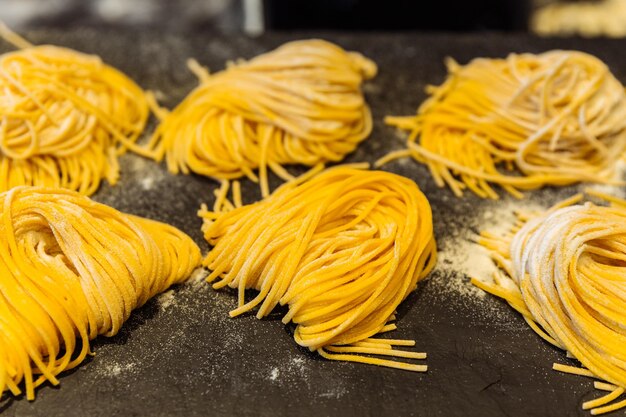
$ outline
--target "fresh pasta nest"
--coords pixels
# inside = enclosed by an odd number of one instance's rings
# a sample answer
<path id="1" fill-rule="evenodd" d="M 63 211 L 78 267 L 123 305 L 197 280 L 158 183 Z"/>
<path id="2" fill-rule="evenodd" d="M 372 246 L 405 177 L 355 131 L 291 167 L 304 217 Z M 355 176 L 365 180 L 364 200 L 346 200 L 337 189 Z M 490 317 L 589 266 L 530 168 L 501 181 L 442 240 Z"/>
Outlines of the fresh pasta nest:
<path id="1" fill-rule="evenodd" d="M 0 34 L 22 49 L 0 55 L 0 192 L 21 185 L 31 185 L 68 188 L 89 196 L 97 190 L 102 178 L 115 185 L 119 176 L 118 155 L 130 147 L 142 152 L 134 143 L 143 131 L 149 114 L 148 102 L 143 91 L 129 78 L 117 70 L 104 64 L 99 57 L 80 53 L 70 49 L 47 45 L 34 46 L 0 26 Z"/>
<path id="2" fill-rule="evenodd" d="M 203 262 L 210 270 L 208 282 L 216 281 L 213 288 L 237 287 L 239 298 L 238 307 L 231 312 L 232 317 L 257 308 L 257 318 L 265 317 L 278 305 L 289 305 L 283 323 L 296 323 L 294 338 L 298 344 L 317 352 L 325 358 L 374 364 L 416 371 L 426 371 L 425 366 L 361 355 L 380 355 L 401 358 L 424 359 L 426 354 L 396 350 L 396 346 L 413 346 L 415 341 L 373 338 L 378 334 L 394 329 L 395 309 L 431 270 L 437 260 L 430 205 L 415 183 L 406 178 L 388 172 L 363 170 L 350 167 L 335 167 L 310 178 L 306 177 L 284 184 L 263 201 L 226 211 L 221 210 L 219 199 L 213 212 L 203 208 L 200 213 L 205 221 L 203 228 L 205 237 L 212 248 Z M 260 291 L 253 300 L 245 303 L 244 296 L 247 289 Z"/>
<path id="3" fill-rule="evenodd" d="M 555 364 L 553 369 L 592 377 L 607 382 L 596 382 L 596 388 L 611 391 L 606 396 L 583 403 L 583 409 L 592 409 L 592 414 L 601 414 L 626 406 L 626 399 L 607 405 L 623 394 L 626 387 L 626 271 L 626 201 L 604 196 L 615 203 L 610 207 L 588 203 L 581 205 L 569 205 L 581 200 L 581 194 L 544 213 L 522 215 L 520 223 L 506 236 L 498 236 L 484 231 L 478 242 L 491 251 L 493 258 L 506 274 L 494 273 L 495 282 L 490 283 L 474 278 L 472 282 L 485 290 L 505 299 L 511 306 L 521 313 L 534 330 L 547 341 L 566 351 L 580 362 L 584 368 Z"/>
<path id="4" fill-rule="evenodd" d="M 17 187 L 0 195 L 0 376 L 0 395 L 7 389 L 14 395 L 20 394 L 23 381 L 28 399 L 34 399 L 34 388 L 45 382 L 58 384 L 57 375 L 80 364 L 90 352 L 89 341 L 99 335 L 114 336 L 133 309 L 143 305 L 150 297 L 187 278 L 201 262 L 200 250 L 187 235 L 172 226 L 122 213 L 69 190 L 35 187 Z"/>
<path id="5" fill-rule="evenodd" d="M 256 182 L 260 179 L 263 195 L 268 196 L 267 167 L 286 181 L 293 178 L 282 166 L 288 164 L 312 166 L 329 161 L 339 161 L 369 135 L 372 127 L 371 115 L 360 89 L 362 82 L 376 74 L 376 64 L 357 53 L 345 51 L 332 43 L 320 40 L 307 40 L 290 42 L 272 51 L 247 61 L 240 61 L 211 76 L 193 60 L 191 67 L 199 76 L 201 83 L 171 113 L 164 115 L 148 147 L 158 161 L 166 157 L 168 169 L 173 173 L 195 173 L 221 180 L 230 180 L 245 176 Z"/>
<path id="6" fill-rule="evenodd" d="M 521 196 L 520 190 L 534 189 L 547 185 L 565 185 L 580 181 L 609 182 L 616 163 L 622 156 L 626 147 L 626 94 L 622 85 L 599 59 L 582 52 L 557 50 L 539 54 L 511 54 L 505 59 L 475 59 L 465 66 L 449 61 L 449 77 L 440 87 L 428 87 L 430 98 L 421 105 L 415 117 L 387 117 L 387 123 L 410 131 L 406 150 L 393 152 L 380 160 L 381 164 L 398 157 L 409 156 L 427 165 L 438 186 L 448 185 L 458 197 L 467 188 L 481 197 L 499 198 L 491 185 L 496 184 L 517 197 Z"/>

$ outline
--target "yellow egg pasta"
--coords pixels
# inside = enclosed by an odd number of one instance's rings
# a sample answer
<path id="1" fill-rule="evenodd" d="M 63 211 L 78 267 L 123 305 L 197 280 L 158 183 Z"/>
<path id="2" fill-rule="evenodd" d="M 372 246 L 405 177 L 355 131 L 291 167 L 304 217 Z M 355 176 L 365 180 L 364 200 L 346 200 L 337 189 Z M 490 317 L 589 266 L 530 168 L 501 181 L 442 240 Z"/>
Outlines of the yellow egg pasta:
<path id="1" fill-rule="evenodd" d="M 209 211 L 204 206 L 199 213 L 204 218 L 203 233 L 212 248 L 203 263 L 211 271 L 207 279 L 217 289 L 228 286 L 238 290 L 238 307 L 229 313 L 233 317 L 257 308 L 257 318 L 266 317 L 278 304 L 289 306 L 283 322 L 296 324 L 294 337 L 296 342 L 328 359 L 366 363 L 416 371 L 425 371 L 427 366 L 376 357 L 381 356 L 408 359 L 425 359 L 425 354 L 396 349 L 405 346 L 415 346 L 414 340 L 381 339 L 373 336 L 395 329 L 395 312 L 397 307 L 432 269 L 436 261 L 436 248 L 429 202 L 412 180 L 390 173 L 357 169 L 353 166 L 339 166 L 319 173 L 315 170 L 305 176 L 284 184 L 260 202 L 240 207 L 224 207 L 225 186 L 218 194 L 217 211 Z M 255 289 L 259 293 L 251 301 L 245 302 L 244 296 L 247 289 Z"/>
<path id="2" fill-rule="evenodd" d="M 372 128 L 372 117 L 360 89 L 363 81 L 376 75 L 376 64 L 357 53 L 345 51 L 332 43 L 320 40 L 291 41 L 272 51 L 249 60 L 230 64 L 225 70 L 211 75 L 195 61 L 191 61 L 190 67 L 199 77 L 200 85 L 193 91 L 170 113 L 165 115 L 147 147 L 157 160 L 166 158 L 168 169 L 173 173 L 195 173 L 221 180 L 231 180 L 245 176 L 260 184 L 263 196 L 270 194 L 267 180 L 268 168 L 284 180 L 294 179 L 282 166 L 290 163 L 311 166 L 329 161 L 339 161 L 369 135 Z"/>
<path id="3" fill-rule="evenodd" d="M 21 185 L 31 185 L 68 188 L 90 196 L 97 190 L 103 178 L 114 185 L 119 177 L 118 155 L 130 148 L 142 154 L 146 153 L 134 143 L 143 131 L 149 115 L 149 106 L 144 92 L 129 78 L 117 70 L 104 64 L 98 56 L 84 54 L 67 48 L 48 45 L 33 46 L 0 24 L 0 36 L 21 49 L 0 55 L 0 192 Z"/>
<path id="4" fill-rule="evenodd" d="M 126 214 L 67 189 L 21 186 L 0 194 L 0 314 L 0 395 L 8 389 L 13 395 L 19 395 L 24 385 L 27 399 L 33 400 L 36 387 L 47 381 L 54 385 L 59 383 L 57 375 L 80 364 L 90 352 L 90 341 L 99 335 L 114 336 L 133 310 L 142 305 L 151 297 L 175 283 L 183 282 L 201 262 L 200 250 L 188 236 L 172 226 Z"/>
<path id="5" fill-rule="evenodd" d="M 540 54 L 511 54 L 505 59 L 476 58 L 463 67 L 450 60 L 448 64 L 449 76 L 440 87 L 429 86 L 427 91 L 430 96 L 419 108 L 416 117 L 386 117 L 387 124 L 410 131 L 406 149 L 390 153 L 378 161 L 378 166 L 396 158 L 408 156 L 427 165 L 436 183 L 441 187 L 447 185 L 459 197 L 466 188 L 481 197 L 497 199 L 499 194 L 491 187 L 495 184 L 517 197 L 523 196 L 520 191 L 538 188 L 547 185 L 565 185 L 580 181 L 609 182 L 616 163 L 626 150 L 626 94 L 622 85 L 599 59 L 583 52 L 555 50 Z"/>
<path id="6" fill-rule="evenodd" d="M 552 369 L 598 379 L 594 385 L 598 389 L 610 391 L 608 395 L 583 403 L 583 409 L 591 409 L 592 414 L 602 414 L 626 406 L 626 399 L 615 401 L 623 394 L 626 387 L 626 244 L 626 201 L 589 192 L 612 202 L 611 206 L 598 205 L 588 202 L 577 204 L 584 196 L 578 195 L 561 203 L 544 213 L 521 214 L 519 223 L 506 235 L 500 236 L 487 232 L 482 232 L 478 242 L 490 251 L 494 260 L 505 273 L 496 272 L 493 281 L 475 277 L 471 281 L 479 287 L 506 300 L 544 340 L 568 352 L 569 356 L 581 362 L 582 368 L 555 363 Z"/>

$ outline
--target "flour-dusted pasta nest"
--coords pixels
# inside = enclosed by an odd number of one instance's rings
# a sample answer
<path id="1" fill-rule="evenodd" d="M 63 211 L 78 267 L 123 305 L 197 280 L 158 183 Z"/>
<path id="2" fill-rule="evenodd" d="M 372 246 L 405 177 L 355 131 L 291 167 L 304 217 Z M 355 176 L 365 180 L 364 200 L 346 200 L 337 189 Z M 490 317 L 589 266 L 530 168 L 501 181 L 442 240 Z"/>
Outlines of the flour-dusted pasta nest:
<path id="1" fill-rule="evenodd" d="M 338 46 L 322 40 L 291 41 L 275 50 L 246 61 L 231 64 L 223 71 L 210 75 L 195 62 L 192 66 L 202 82 L 170 113 L 164 116 L 149 145 L 156 159 L 166 158 L 170 172 L 196 173 L 222 180 L 236 179 L 245 176 L 261 183 L 263 195 L 268 196 L 267 168 L 285 180 L 294 178 L 281 166 L 292 164 L 311 166 L 330 161 L 340 161 L 370 134 L 372 127 L 372 118 L 360 88 L 363 81 L 376 75 L 376 64 L 356 52 L 347 52 Z"/>
<path id="2" fill-rule="evenodd" d="M 476 58 L 463 67 L 450 60 L 448 78 L 440 87 L 428 87 L 429 97 L 412 117 L 387 117 L 388 124 L 411 131 L 405 150 L 393 152 L 380 160 L 381 164 L 398 157 L 410 156 L 427 165 L 438 186 L 448 185 L 455 194 L 460 196 L 465 188 L 482 197 L 498 198 L 491 184 L 497 184 L 515 196 L 521 196 L 520 190 L 539 188 L 546 185 L 565 185 L 580 181 L 610 182 L 617 161 L 622 157 L 626 148 L 626 94 L 622 85 L 602 61 L 586 53 L 556 50 L 540 54 L 511 54 L 505 59 Z"/>
<path id="3" fill-rule="evenodd" d="M 493 257 L 507 274 L 496 273 L 492 283 L 477 279 L 472 280 L 476 285 L 505 299 L 523 315 L 536 332 L 549 342 L 566 351 L 580 362 L 584 368 L 555 364 L 554 369 L 593 377 L 607 382 L 595 384 L 597 388 L 611 391 L 607 396 L 584 403 L 582 407 L 592 409 L 592 414 L 600 414 L 626 406 L 626 400 L 606 405 L 623 394 L 626 387 L 626 352 L 624 348 L 626 341 L 626 201 L 610 198 L 615 204 L 611 207 L 590 203 L 571 205 L 583 197 L 577 196 L 545 213 L 535 213 L 526 218 L 506 236 L 498 236 L 485 232 L 478 242 L 492 251 Z"/>
<path id="4" fill-rule="evenodd" d="M 0 26 L 0 34 L 22 49 L 0 55 L 0 192 L 16 186 L 30 185 L 68 188 L 89 195 L 95 192 L 103 179 L 114 185 L 119 177 L 118 155 L 135 146 L 136 141 L 143 131 L 149 115 L 148 102 L 143 91 L 131 80 L 119 71 L 103 63 L 99 57 L 85 54 L 66 48 L 48 45 L 34 46 Z"/>
<path id="5" fill-rule="evenodd" d="M 80 364 L 90 352 L 90 341 L 99 335 L 114 336 L 134 309 L 143 305 L 149 298 L 186 279 L 201 262 L 200 250 L 187 235 L 172 226 L 123 213 L 69 190 L 23 186 L 0 194 L 0 344 L 0 396 L 7 388 L 14 395 L 20 395 L 22 382 L 28 399 L 34 399 L 34 388 L 47 381 L 58 385 L 57 375 Z"/>
<path id="6" fill-rule="evenodd" d="M 325 358 L 374 364 L 416 371 L 426 371 L 426 366 L 376 358 L 367 355 L 414 359 L 424 359 L 426 354 L 399 350 L 393 347 L 415 345 L 413 340 L 380 339 L 372 336 L 395 329 L 395 312 L 397 307 L 416 287 L 417 283 L 431 271 L 436 262 L 436 248 L 429 202 L 412 180 L 390 173 L 357 169 L 350 167 L 335 167 L 309 178 L 302 178 L 283 185 L 261 202 L 225 211 L 200 211 L 205 223 L 203 229 L 205 237 L 212 247 L 203 264 L 211 270 L 208 279 L 217 288 L 228 286 L 238 289 L 239 306 L 231 312 L 232 317 L 257 308 L 257 318 L 265 317 L 279 304 L 290 307 L 282 321 L 296 323 L 294 338 L 298 344 L 317 352 Z M 258 296 L 246 303 L 244 299 L 246 289 L 259 290 Z"/>

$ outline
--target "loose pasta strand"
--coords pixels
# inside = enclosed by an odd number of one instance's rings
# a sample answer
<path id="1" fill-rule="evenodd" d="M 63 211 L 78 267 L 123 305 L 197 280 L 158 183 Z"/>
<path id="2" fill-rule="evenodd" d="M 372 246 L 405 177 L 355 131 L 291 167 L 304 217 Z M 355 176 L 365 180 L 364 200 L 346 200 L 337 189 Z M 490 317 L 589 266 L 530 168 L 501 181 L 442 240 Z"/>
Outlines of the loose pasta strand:
<path id="1" fill-rule="evenodd" d="M 408 155 L 418 162 L 426 164 L 438 186 L 447 186 L 459 197 L 467 188 L 482 198 L 499 198 L 492 187 L 495 183 L 515 197 L 522 198 L 521 190 L 528 190 L 550 185 L 562 186 L 581 181 L 620 183 L 612 178 L 616 165 L 626 150 L 626 94 L 623 87 L 600 60 L 585 53 L 573 51 L 552 51 L 541 54 L 511 54 L 505 59 L 475 59 L 464 67 L 449 61 L 449 77 L 440 87 L 428 87 L 429 98 L 419 108 L 415 117 L 386 117 L 386 123 L 409 132 L 407 149 L 393 152 L 376 161 L 378 166 Z M 510 172 L 514 168 L 519 172 Z"/>
<path id="2" fill-rule="evenodd" d="M 472 278 L 473 283 L 484 290 L 504 299 L 522 314 L 533 330 L 546 340 L 567 352 L 567 356 L 579 360 L 583 367 L 554 363 L 553 370 L 598 379 L 605 382 L 595 381 L 594 388 L 611 392 L 602 397 L 583 403 L 583 409 L 590 409 L 593 416 L 626 407 L 626 399 L 615 401 L 623 396 L 626 385 L 626 357 L 623 347 L 626 340 L 626 218 L 626 201 L 594 191 L 589 191 L 588 195 L 609 202 L 612 206 L 598 205 L 588 202 L 581 203 L 584 195 L 576 195 L 557 204 L 544 213 L 525 214 L 519 215 L 521 227 L 515 226 L 504 236 L 483 232 L 477 242 L 490 251 L 495 262 L 500 266 L 508 264 L 504 274 L 496 275 L 494 283 Z"/>
<path id="3" fill-rule="evenodd" d="M 172 226 L 122 213 L 70 190 L 23 186 L 0 194 L 0 283 L 0 396 L 8 389 L 15 396 L 25 390 L 27 399 L 34 400 L 36 387 L 47 381 L 54 385 L 60 383 L 56 376 L 79 365 L 91 353 L 89 341 L 99 335 L 114 336 L 134 309 L 141 306 L 150 298 L 174 284 L 184 281 L 201 262 L 200 250 L 188 236 Z"/>
<path id="4" fill-rule="evenodd" d="M 212 249 L 202 263 L 211 271 L 207 279 L 217 289 L 227 286 L 238 289 L 238 307 L 229 313 L 234 316 L 256 309 L 258 318 L 266 316 L 279 304 L 289 306 L 283 322 L 294 322 L 296 326 L 294 337 L 297 343 L 328 359 L 366 363 L 414 371 L 425 371 L 427 366 L 408 363 L 404 361 L 425 359 L 426 354 L 407 351 L 397 348 L 415 346 L 414 340 L 379 339 L 372 336 L 396 329 L 394 322 L 396 308 L 432 269 L 436 261 L 436 247 L 433 234 L 431 211 L 428 201 L 412 180 L 385 172 L 364 170 L 364 165 L 337 167 L 298 178 L 284 184 L 260 202 L 231 209 L 211 212 L 204 205 L 198 214 L 204 219 L 203 232 Z M 245 302 L 246 289 L 256 289 L 259 293 L 253 300 Z M 226 192 L 223 186 L 219 193 L 220 197 Z"/>

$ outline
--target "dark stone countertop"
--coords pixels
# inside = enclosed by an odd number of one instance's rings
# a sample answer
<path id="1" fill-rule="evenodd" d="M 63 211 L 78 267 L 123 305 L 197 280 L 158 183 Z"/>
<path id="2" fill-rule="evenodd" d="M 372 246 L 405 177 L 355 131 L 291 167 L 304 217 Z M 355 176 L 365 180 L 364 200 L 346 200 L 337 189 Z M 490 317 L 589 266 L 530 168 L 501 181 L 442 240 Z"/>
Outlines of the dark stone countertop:
<path id="1" fill-rule="evenodd" d="M 580 408 L 581 402 L 597 396 L 589 379 L 552 372 L 553 361 L 568 363 L 563 353 L 543 342 L 508 305 L 471 287 L 465 274 L 475 260 L 468 239 L 483 223 L 496 220 L 517 203 L 506 195 L 500 202 L 484 201 L 472 195 L 457 200 L 448 189 L 437 189 L 424 167 L 410 161 L 396 161 L 383 168 L 414 179 L 431 201 L 441 259 L 436 269 L 400 307 L 397 338 L 415 338 L 417 350 L 428 352 L 429 373 L 419 374 L 364 365 L 325 361 L 297 346 L 288 329 L 279 321 L 279 313 L 260 321 L 250 315 L 231 320 L 226 313 L 237 304 L 235 296 L 227 291 L 215 292 L 202 282 L 175 287 L 173 294 L 156 298 L 134 313 L 117 336 L 93 341 L 96 356 L 60 377 L 60 387 L 39 387 L 34 403 L 21 398 L 5 400 L 0 407 L 3 416 L 231 416 L 439 416 L 448 417 L 545 416 L 588 416 Z M 359 51 L 379 63 L 379 75 L 364 87 L 376 121 L 373 133 L 346 161 L 373 161 L 390 150 L 402 148 L 402 136 L 382 123 L 384 115 L 412 114 L 425 96 L 423 92 L 426 83 L 440 83 L 445 77 L 444 57 L 451 56 L 463 63 L 476 56 L 503 56 L 510 52 L 539 52 L 556 47 L 586 50 L 605 60 L 620 80 L 626 82 L 626 61 L 623 41 L 547 40 L 521 35 L 487 34 L 462 35 L 388 34 L 269 34 L 259 38 L 227 37 L 209 33 L 181 34 L 83 29 L 63 31 L 40 30 L 24 34 L 35 43 L 53 43 L 100 55 L 106 62 L 121 69 L 145 88 L 163 92 L 166 105 L 174 106 L 196 83 L 184 64 L 190 56 L 214 70 L 222 69 L 226 60 L 252 56 L 271 49 L 288 40 L 316 36 L 334 41 L 348 49 Z M 205 252 L 208 248 L 201 236 L 196 212 L 201 202 L 211 203 L 215 182 L 196 176 L 170 176 L 163 167 L 130 154 L 123 157 L 121 182 L 113 188 L 105 183 L 93 198 L 124 211 L 168 222 L 190 234 Z M 550 188 L 528 194 L 522 205 L 535 204 L 548 205 L 579 190 L 581 186 L 558 189 Z M 243 184 L 248 200 L 259 195 L 256 184 Z M 0 42 L 0 53 L 9 50 L 9 45 Z"/>

